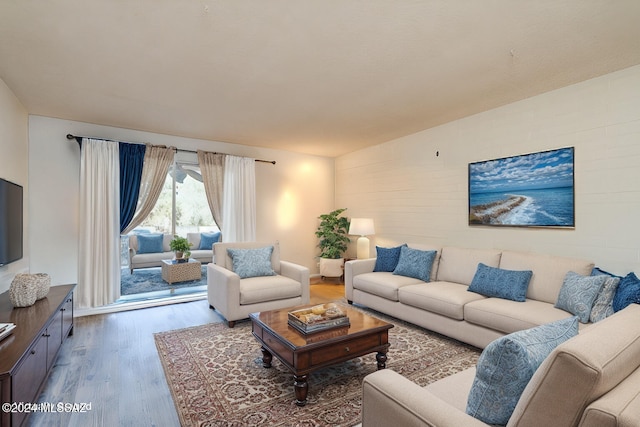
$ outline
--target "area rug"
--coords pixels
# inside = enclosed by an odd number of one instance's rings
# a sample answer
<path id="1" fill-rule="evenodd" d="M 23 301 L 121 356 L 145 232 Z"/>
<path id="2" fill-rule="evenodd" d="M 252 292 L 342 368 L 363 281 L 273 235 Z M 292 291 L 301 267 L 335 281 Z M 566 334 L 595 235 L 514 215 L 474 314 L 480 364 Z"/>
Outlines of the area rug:
<path id="1" fill-rule="evenodd" d="M 201 426 L 352 426 L 360 423 L 362 379 L 377 369 L 374 353 L 310 374 L 307 406 L 299 407 L 294 404 L 293 375 L 274 356 L 271 368 L 264 368 L 259 344 L 251 334 L 251 325 L 249 321 L 239 323 L 231 330 L 223 322 L 155 334 L 155 341 L 182 427 Z M 394 324 L 389 335 L 390 345 L 387 367 L 423 386 L 462 370 L 474 366 L 480 353 L 478 349 L 377 313 L 377 317 Z"/>
<path id="2" fill-rule="evenodd" d="M 206 265 L 202 265 L 202 278 L 198 280 L 169 284 L 162 279 L 161 267 L 156 267 L 137 269 L 131 274 L 129 268 L 125 268 L 121 269 L 121 295 L 131 295 L 141 293 L 151 292 L 188 287 L 207 285 Z"/>

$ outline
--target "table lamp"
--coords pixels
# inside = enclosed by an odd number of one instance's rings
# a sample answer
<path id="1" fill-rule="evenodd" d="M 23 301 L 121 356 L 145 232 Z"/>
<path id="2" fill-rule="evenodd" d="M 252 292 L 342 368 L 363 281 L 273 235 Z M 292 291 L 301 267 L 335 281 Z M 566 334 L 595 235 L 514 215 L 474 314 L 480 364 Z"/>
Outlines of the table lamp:
<path id="1" fill-rule="evenodd" d="M 365 236 L 375 234 L 374 223 L 372 218 L 351 218 L 348 234 L 353 235 L 358 235 L 360 236 L 357 241 L 357 259 L 365 259 L 370 258 L 370 246 L 369 239 Z"/>

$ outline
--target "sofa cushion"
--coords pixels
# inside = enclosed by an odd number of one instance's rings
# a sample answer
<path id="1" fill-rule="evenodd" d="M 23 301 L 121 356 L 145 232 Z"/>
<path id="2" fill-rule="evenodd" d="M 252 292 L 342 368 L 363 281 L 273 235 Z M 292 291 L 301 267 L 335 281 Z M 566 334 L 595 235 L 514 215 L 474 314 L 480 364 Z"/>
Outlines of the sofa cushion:
<path id="1" fill-rule="evenodd" d="M 632 271 L 628 275 L 621 279 L 613 299 L 613 308 L 616 312 L 623 309 L 632 303 L 640 304 L 640 281 Z"/>
<path id="2" fill-rule="evenodd" d="M 465 321 L 506 334 L 538 326 L 547 323 L 567 318 L 571 316 L 569 313 L 563 310 L 556 308 L 551 304 L 534 300 L 528 300 L 524 303 L 498 298 L 486 298 L 481 300 L 471 302 L 465 305 L 464 310 L 464 317 Z"/>
<path id="3" fill-rule="evenodd" d="M 471 292 L 475 292 L 488 297 L 497 297 L 522 302 L 526 301 L 526 293 L 532 274 L 531 270 L 521 271 L 507 270 L 498 268 L 490 267 L 482 263 L 479 263 L 473 279 L 468 289 Z"/>
<path id="4" fill-rule="evenodd" d="M 284 276 L 278 275 L 273 276 L 251 277 L 240 281 L 240 304 L 244 305 L 298 297 L 302 295 L 302 286 L 299 282 Z"/>
<path id="5" fill-rule="evenodd" d="M 436 255 L 434 259 L 432 264 L 430 281 L 435 281 L 437 277 L 437 273 L 440 259 L 441 247 L 428 244 L 416 243 L 408 243 L 407 246 L 413 249 L 417 249 L 425 251 L 436 251 Z"/>
<path id="6" fill-rule="evenodd" d="M 422 309 L 458 320 L 464 320 L 464 307 L 467 303 L 486 298 L 481 295 L 466 291 L 468 286 L 456 283 L 439 281 L 426 284 L 421 284 L 404 286 L 398 289 L 398 298 L 401 303 Z"/>
<path id="7" fill-rule="evenodd" d="M 466 285 L 470 284 L 476 272 L 478 264 L 482 263 L 488 266 L 494 267 L 498 267 L 500 262 L 501 252 L 493 249 L 476 249 L 453 247 L 444 247 L 440 256 L 440 264 L 439 262 L 437 281 L 444 281 L 453 282 Z"/>
<path id="8" fill-rule="evenodd" d="M 376 246 L 376 259 L 374 268 L 373 272 L 393 272 L 397 266 L 400 256 L 401 248 L 407 244 L 399 246 L 388 248 Z"/>
<path id="9" fill-rule="evenodd" d="M 538 369 L 524 391 L 510 421 L 512 425 L 577 426 L 584 411 L 589 404 L 611 390 L 637 369 L 640 364 L 640 306 L 634 304 L 602 321 L 581 330 L 579 335 L 557 347 Z"/>
<path id="10" fill-rule="evenodd" d="M 555 307 L 565 310 L 577 316 L 582 323 L 588 323 L 590 318 L 591 310 L 594 304 L 595 300 L 606 280 L 606 276 L 602 275 L 594 276 L 582 276 L 574 272 L 570 271 L 566 275 L 557 300 Z"/>
<path id="11" fill-rule="evenodd" d="M 258 242 L 218 242 L 213 245 L 213 261 L 215 264 L 232 271 L 233 269 L 233 261 L 227 250 L 229 248 L 246 249 L 263 248 L 261 247 L 273 246 L 273 251 L 271 257 L 271 265 L 273 270 L 278 274 L 280 274 L 280 256 L 279 241 L 272 242 L 274 243 Z"/>
<path id="12" fill-rule="evenodd" d="M 203 250 L 211 250 L 214 243 L 219 242 L 221 236 L 221 232 L 217 232 L 207 233 L 203 232 L 200 236 L 200 240 L 198 249 Z"/>
<path id="13" fill-rule="evenodd" d="M 137 253 L 141 254 L 152 253 L 163 253 L 163 234 L 157 234 L 141 234 L 137 236 L 137 241 L 138 245 Z"/>
<path id="14" fill-rule="evenodd" d="M 590 321 L 594 323 L 600 321 L 614 313 L 613 304 L 613 299 L 620 281 L 619 277 L 609 275 L 605 275 L 606 279 L 594 303 L 590 316 Z M 594 275 L 600 274 L 598 273 Z"/>
<path id="15" fill-rule="evenodd" d="M 396 268 L 392 271 L 394 275 L 401 275 L 419 279 L 425 282 L 430 282 L 431 270 L 436 253 L 436 251 L 425 251 L 418 249 L 410 248 L 407 246 L 401 246 L 400 255 Z"/>
<path id="16" fill-rule="evenodd" d="M 568 271 L 572 271 L 584 276 L 589 275 L 594 267 L 593 263 L 588 261 L 551 255 L 512 251 L 503 251 L 499 267 L 504 269 L 515 270 L 532 270 L 533 274 L 527 292 L 527 298 L 555 304 L 561 287 L 564 281 L 565 276 Z"/>
<path id="17" fill-rule="evenodd" d="M 476 368 L 472 367 L 458 372 L 426 385 L 424 388 L 435 395 L 440 399 L 451 405 L 462 412 L 466 412 L 467 401 L 469 392 L 473 384 L 475 378 Z"/>
<path id="18" fill-rule="evenodd" d="M 583 414 L 579 425 L 582 427 L 628 427 L 637 426 L 640 414 L 640 368 L 638 368 L 613 389 L 600 398 L 596 400 L 587 407 Z"/>
<path id="19" fill-rule="evenodd" d="M 353 288 L 378 296 L 385 298 L 392 301 L 398 301 L 398 289 L 405 286 L 423 283 L 421 280 L 405 276 L 395 275 L 389 272 L 374 272 L 356 275 L 353 279 Z"/>
<path id="20" fill-rule="evenodd" d="M 468 399 L 466 413 L 488 424 L 506 425 L 523 391 L 536 370 L 555 347 L 578 334 L 578 324 L 576 316 L 555 322 L 507 335 L 496 340 L 489 344 L 482 353 L 477 363 L 476 374 Z"/>
<path id="21" fill-rule="evenodd" d="M 276 275 L 271 265 L 271 257 L 273 250 L 273 246 L 266 246 L 268 247 L 247 249 L 228 248 L 227 251 L 231 257 L 233 262 L 233 271 L 240 276 L 241 279 L 253 277 L 270 276 Z"/>

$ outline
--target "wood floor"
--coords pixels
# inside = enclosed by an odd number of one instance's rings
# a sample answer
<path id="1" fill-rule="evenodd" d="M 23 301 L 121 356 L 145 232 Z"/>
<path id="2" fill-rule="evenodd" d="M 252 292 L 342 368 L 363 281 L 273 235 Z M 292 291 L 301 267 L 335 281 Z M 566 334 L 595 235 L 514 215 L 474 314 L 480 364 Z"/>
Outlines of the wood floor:
<path id="1" fill-rule="evenodd" d="M 38 402 L 84 404 L 90 404 L 90 410 L 80 413 L 32 413 L 27 423 L 32 426 L 179 426 L 179 421 L 157 352 L 153 336 L 157 332 L 189 327 L 224 320 L 219 314 L 209 308 L 207 299 L 197 301 L 115 313 L 81 317 L 74 319 L 74 334 L 65 341 Z M 344 286 L 339 282 L 311 283 L 311 304 L 344 299 Z M 249 345 L 258 345 L 252 341 Z"/>

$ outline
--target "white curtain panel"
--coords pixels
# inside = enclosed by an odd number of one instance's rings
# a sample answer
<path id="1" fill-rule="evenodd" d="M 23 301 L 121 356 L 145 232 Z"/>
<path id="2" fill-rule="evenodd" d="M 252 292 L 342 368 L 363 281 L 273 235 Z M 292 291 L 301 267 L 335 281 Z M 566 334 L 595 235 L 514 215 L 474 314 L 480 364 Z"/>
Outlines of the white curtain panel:
<path id="1" fill-rule="evenodd" d="M 98 307 L 113 303 L 120 297 L 120 272 L 119 187 L 120 183 L 119 162 L 119 146 L 117 142 L 96 140 L 84 138 L 82 142 L 80 181 L 80 219 L 78 285 L 77 290 L 78 306 L 82 308 Z"/>
<path id="2" fill-rule="evenodd" d="M 255 186 L 255 160 L 251 158 L 232 156 L 226 156 L 224 171 L 223 216 L 222 239 L 226 242 L 235 242 L 256 241 L 256 209 Z"/>

